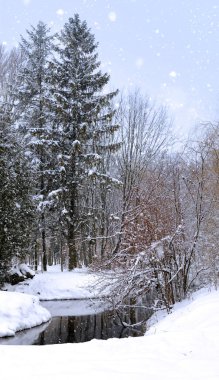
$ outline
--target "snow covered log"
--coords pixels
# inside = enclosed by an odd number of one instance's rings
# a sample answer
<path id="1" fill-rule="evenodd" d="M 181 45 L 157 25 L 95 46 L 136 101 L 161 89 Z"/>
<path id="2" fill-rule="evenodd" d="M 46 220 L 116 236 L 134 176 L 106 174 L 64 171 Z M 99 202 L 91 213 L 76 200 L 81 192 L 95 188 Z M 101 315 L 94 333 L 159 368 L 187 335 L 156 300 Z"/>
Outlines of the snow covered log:
<path id="1" fill-rule="evenodd" d="M 12 285 L 15 285 L 19 283 L 19 282 L 23 282 L 25 279 L 30 278 L 32 279 L 35 275 L 35 272 L 24 263 L 18 265 L 13 267 L 9 272 L 6 278 L 7 282 L 8 282 Z"/>
<path id="2" fill-rule="evenodd" d="M 24 263 L 19 265 L 19 269 L 23 276 L 25 276 L 27 278 L 31 278 L 31 279 L 35 276 L 35 272 L 29 267 Z"/>

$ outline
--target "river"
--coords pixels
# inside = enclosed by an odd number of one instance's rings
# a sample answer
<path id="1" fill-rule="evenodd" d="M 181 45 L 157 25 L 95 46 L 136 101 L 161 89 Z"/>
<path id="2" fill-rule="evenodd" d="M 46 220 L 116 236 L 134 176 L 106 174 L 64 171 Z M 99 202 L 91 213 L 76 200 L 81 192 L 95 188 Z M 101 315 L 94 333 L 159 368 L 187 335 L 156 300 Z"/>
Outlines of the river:
<path id="1" fill-rule="evenodd" d="M 150 310 L 139 307 L 132 308 L 126 307 L 119 311 L 114 311 L 110 304 L 99 300 L 70 300 L 66 301 L 47 301 L 41 302 L 42 306 L 47 308 L 53 317 L 49 322 L 33 328 L 16 333 L 15 337 L 1 338 L 0 344 L 7 345 L 41 345 L 85 342 L 94 339 L 123 338 L 130 336 L 139 336 L 144 335 L 146 328 L 146 324 L 141 324 L 134 327 L 125 327 L 126 324 L 138 324 L 140 321 L 148 319 L 152 314 Z"/>

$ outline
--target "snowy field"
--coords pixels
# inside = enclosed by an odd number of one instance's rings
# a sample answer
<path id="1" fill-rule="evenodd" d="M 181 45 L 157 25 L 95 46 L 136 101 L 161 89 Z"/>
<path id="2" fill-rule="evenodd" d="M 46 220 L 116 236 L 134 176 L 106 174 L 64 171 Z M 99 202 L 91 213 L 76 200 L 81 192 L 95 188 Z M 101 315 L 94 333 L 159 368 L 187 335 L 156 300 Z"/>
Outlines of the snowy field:
<path id="1" fill-rule="evenodd" d="M 219 291 L 204 289 L 194 294 L 192 298 L 175 306 L 173 311 L 170 315 L 160 318 L 153 317 L 153 324 L 144 337 L 136 338 L 111 339 L 107 341 L 93 340 L 89 342 L 77 344 L 68 344 L 49 346 L 0 346 L 1 380 L 24 380 L 28 379 L 53 380 L 69 380 L 77 376 L 79 380 L 83 379 L 154 380 L 219 380 Z M 39 305 L 36 298 L 30 295 L 19 295 L 12 292 L 0 292 L 1 296 L 0 303 L 0 327 L 8 321 L 9 315 L 16 314 L 16 320 L 22 323 L 25 314 L 26 320 L 34 320 L 32 312 L 48 318 Z M 85 272 L 80 276 L 84 279 L 79 281 L 79 275 L 74 274 L 80 287 L 74 291 L 83 294 L 82 284 L 92 284 L 91 278 Z M 48 284 L 46 278 L 51 279 L 52 274 L 38 275 L 45 277 L 44 282 Z M 59 281 L 50 283 L 57 288 Z M 64 282 L 65 272 L 60 275 L 60 285 L 62 276 Z M 68 288 L 71 280 L 65 284 Z M 35 282 L 39 281 L 36 277 Z"/>

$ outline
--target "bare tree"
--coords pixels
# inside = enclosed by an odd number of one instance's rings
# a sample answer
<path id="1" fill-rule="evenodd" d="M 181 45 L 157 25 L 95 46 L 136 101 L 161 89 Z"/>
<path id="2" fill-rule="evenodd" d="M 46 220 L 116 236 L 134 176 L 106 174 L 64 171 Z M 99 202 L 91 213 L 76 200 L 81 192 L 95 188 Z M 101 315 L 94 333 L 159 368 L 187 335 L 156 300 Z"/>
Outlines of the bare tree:
<path id="1" fill-rule="evenodd" d="M 144 97 L 137 91 L 125 97 L 121 97 L 117 114 L 117 118 L 121 128 L 119 137 L 122 142 L 122 147 L 117 158 L 117 169 L 123 185 L 122 191 L 120 195 L 120 205 L 121 215 L 120 236 L 114 250 L 114 254 L 118 253 L 127 243 L 128 234 L 133 232 L 132 226 L 135 228 L 144 213 L 146 206 L 150 204 L 150 199 L 156 186 L 156 182 L 161 174 L 162 169 L 159 163 L 171 139 L 170 132 L 170 128 L 171 124 L 165 109 L 161 107 L 157 107 L 151 103 L 148 97 Z M 143 223 L 148 224 L 148 231 L 151 223 L 144 218 Z"/>
<path id="2" fill-rule="evenodd" d="M 153 296 L 155 308 L 163 306 L 169 310 L 174 303 L 185 298 L 190 291 L 200 286 L 212 276 L 209 264 L 211 259 L 211 268 L 216 267 L 215 256 L 204 251 L 204 242 L 209 240 L 208 236 L 212 235 L 212 238 L 216 236 L 215 231 L 206 235 L 206 228 L 209 229 L 209 223 L 213 216 L 214 223 L 218 220 L 216 206 L 215 190 L 218 189 L 218 178 L 212 176 L 211 170 L 217 173 L 217 148 L 214 152 L 205 144 L 198 143 L 186 148 L 183 154 L 167 155 L 158 161 L 154 158 L 154 169 L 151 174 L 149 163 L 142 179 L 142 192 L 140 200 L 130 209 L 129 216 L 134 215 L 124 226 L 122 240 L 119 251 L 113 256 L 112 261 L 117 268 L 114 279 L 115 285 L 114 295 L 117 305 L 121 305 L 127 297 L 136 298 L 148 294 Z M 137 192 L 133 192 L 133 198 L 135 201 Z M 150 182 L 152 191 L 148 192 Z M 211 249 L 214 244 L 212 240 Z"/>

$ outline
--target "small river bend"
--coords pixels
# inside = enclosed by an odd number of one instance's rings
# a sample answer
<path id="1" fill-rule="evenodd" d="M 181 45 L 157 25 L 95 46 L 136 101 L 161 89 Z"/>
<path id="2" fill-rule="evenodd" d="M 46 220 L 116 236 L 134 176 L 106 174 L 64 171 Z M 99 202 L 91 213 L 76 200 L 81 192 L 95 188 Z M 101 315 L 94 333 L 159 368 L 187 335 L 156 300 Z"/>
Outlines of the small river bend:
<path id="1" fill-rule="evenodd" d="M 138 324 L 140 321 L 148 319 L 152 314 L 150 310 L 144 309 L 139 307 L 135 308 L 126 307 L 118 313 L 110 309 L 110 305 L 98 300 L 66 300 L 61 301 L 45 301 L 41 302 L 42 306 L 46 308 L 50 311 L 52 318 L 49 322 L 33 328 L 16 333 L 15 337 L 0 338 L 0 345 L 43 345 L 69 343 L 79 343 L 89 341 L 93 339 L 123 338 L 131 336 L 135 337 L 144 335 L 146 328 L 145 323 L 135 327 L 124 327 L 121 321 L 127 324 Z"/>

